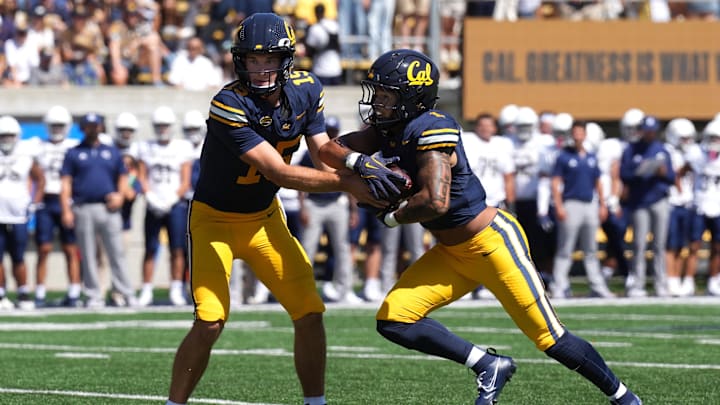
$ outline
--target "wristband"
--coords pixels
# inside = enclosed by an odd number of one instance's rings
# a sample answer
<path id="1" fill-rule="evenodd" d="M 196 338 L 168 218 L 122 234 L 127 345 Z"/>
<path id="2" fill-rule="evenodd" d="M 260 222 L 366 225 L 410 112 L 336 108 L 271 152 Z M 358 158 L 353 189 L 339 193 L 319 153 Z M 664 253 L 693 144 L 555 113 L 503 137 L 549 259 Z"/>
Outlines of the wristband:
<path id="1" fill-rule="evenodd" d="M 388 213 L 384 216 L 383 221 L 383 222 L 386 226 L 391 228 L 395 227 L 399 225 L 399 223 L 395 217 L 395 211 L 392 212 Z"/>
<path id="2" fill-rule="evenodd" d="M 356 162 L 361 156 L 361 154 L 357 152 L 353 152 L 349 154 L 348 154 L 345 159 L 345 165 L 348 169 L 353 170 Z"/>

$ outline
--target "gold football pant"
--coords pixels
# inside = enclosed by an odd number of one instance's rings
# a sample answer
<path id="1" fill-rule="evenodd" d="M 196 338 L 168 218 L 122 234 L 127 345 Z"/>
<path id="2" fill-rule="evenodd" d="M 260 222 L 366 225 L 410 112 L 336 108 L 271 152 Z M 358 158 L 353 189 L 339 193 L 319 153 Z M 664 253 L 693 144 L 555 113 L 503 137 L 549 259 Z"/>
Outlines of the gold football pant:
<path id="1" fill-rule="evenodd" d="M 456 300 L 482 285 L 492 291 L 519 328 L 543 351 L 551 347 L 564 332 L 564 328 L 550 304 L 541 279 L 533 265 L 524 231 L 516 220 L 505 211 L 498 210 L 498 214 L 488 226 L 468 241 L 452 246 L 437 244 L 405 271 L 388 295 L 378 311 L 376 318 L 380 320 L 413 323 L 426 316 L 431 312 Z"/>
<path id="2" fill-rule="evenodd" d="M 283 212 L 276 198 L 269 208 L 259 212 L 248 214 L 222 212 L 198 201 L 192 201 L 189 215 L 188 238 L 191 284 L 196 318 L 204 321 L 227 320 L 230 305 L 229 282 L 233 259 L 242 259 L 287 311 L 293 321 L 311 313 L 322 313 L 326 309 L 316 289 L 312 266 L 300 244 L 289 232 Z"/>

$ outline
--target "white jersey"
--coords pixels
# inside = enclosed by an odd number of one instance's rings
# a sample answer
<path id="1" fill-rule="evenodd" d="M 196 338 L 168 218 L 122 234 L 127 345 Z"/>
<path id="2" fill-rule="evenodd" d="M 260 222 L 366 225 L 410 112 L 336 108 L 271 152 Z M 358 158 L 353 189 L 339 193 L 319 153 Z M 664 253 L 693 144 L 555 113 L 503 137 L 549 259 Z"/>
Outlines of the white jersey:
<path id="1" fill-rule="evenodd" d="M 496 207 L 506 199 L 505 182 L 505 175 L 515 172 L 515 165 L 513 159 L 513 151 L 514 147 L 512 141 L 506 137 L 493 135 L 487 142 L 473 132 L 463 132 L 461 136 L 467 158 L 473 172 L 480 180 L 486 192 L 486 201 L 488 205 Z"/>
<path id="2" fill-rule="evenodd" d="M 695 203 L 699 214 L 714 218 L 720 216 L 720 156 L 715 155 L 712 160 L 708 151 L 703 151 L 702 155 L 703 159 L 698 162 L 694 166 L 698 168 L 698 174 L 695 183 Z"/>
<path id="3" fill-rule="evenodd" d="M 9 154 L 0 153 L 0 199 L 0 224 L 22 224 L 28 222 L 28 207 L 32 200 L 30 192 L 30 172 L 37 158 L 39 142 L 31 140 L 20 140 Z"/>
<path id="4" fill-rule="evenodd" d="M 693 192 L 694 174 L 692 171 L 687 171 L 680 179 L 680 190 L 675 184 L 671 185 L 669 192 L 669 203 L 674 206 L 688 207 L 692 205 L 694 198 Z M 670 156 L 673 169 L 676 173 L 688 164 L 685 153 L 670 144 L 664 144 Z M 697 145 L 691 145 L 697 147 Z"/>
<path id="5" fill-rule="evenodd" d="M 138 147 L 138 160 L 144 163 L 147 169 L 147 176 L 148 190 L 155 193 L 160 196 L 168 196 L 176 194 L 181 185 L 181 168 L 184 163 L 191 162 L 193 158 L 192 151 L 192 144 L 186 140 L 182 139 L 172 139 L 166 144 L 162 144 L 154 140 L 141 142 Z"/>
<path id="6" fill-rule="evenodd" d="M 619 162 L 622 156 L 623 151 L 626 145 L 625 142 L 617 138 L 605 138 L 599 145 L 596 155 L 598 163 L 598 167 L 600 172 L 600 181 L 604 198 L 607 200 L 611 197 L 612 178 L 611 177 L 611 169 L 614 163 Z"/>
<path id="7" fill-rule="evenodd" d="M 40 141 L 37 143 L 38 147 L 38 162 L 44 173 L 45 181 L 45 195 L 59 195 L 61 186 L 60 172 L 67 151 L 71 148 L 79 144 L 80 140 L 65 138 L 62 142 L 55 143 L 48 141 Z"/>
<path id="8" fill-rule="evenodd" d="M 516 168 L 515 182 L 516 184 L 516 196 L 517 200 L 535 200 L 537 196 L 538 183 L 540 175 L 541 167 L 547 165 L 547 154 L 550 150 L 547 139 L 543 136 L 536 135 L 525 143 L 515 142 L 513 161 Z"/>

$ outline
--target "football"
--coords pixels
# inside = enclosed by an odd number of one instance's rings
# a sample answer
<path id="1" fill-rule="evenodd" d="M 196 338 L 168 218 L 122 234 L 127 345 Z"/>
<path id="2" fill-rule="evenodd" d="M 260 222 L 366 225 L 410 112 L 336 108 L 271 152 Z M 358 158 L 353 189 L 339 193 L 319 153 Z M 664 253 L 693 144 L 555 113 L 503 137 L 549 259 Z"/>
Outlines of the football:
<path id="1" fill-rule="evenodd" d="M 401 175 L 404 179 L 404 184 L 400 183 L 396 184 L 401 193 L 398 200 L 402 201 L 410 197 L 414 193 L 413 186 L 413 182 L 411 176 L 403 169 L 397 165 L 393 164 L 388 166 L 388 168 L 397 174 Z"/>

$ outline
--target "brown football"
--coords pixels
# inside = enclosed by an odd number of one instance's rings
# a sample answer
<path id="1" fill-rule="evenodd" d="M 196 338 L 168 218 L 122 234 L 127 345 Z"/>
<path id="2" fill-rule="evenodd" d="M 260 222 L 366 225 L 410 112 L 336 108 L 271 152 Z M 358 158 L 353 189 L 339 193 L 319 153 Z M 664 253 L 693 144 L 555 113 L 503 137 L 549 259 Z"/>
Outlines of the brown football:
<path id="1" fill-rule="evenodd" d="M 398 199 L 403 200 L 409 198 L 413 193 L 413 182 L 411 176 L 403 169 L 397 165 L 393 164 L 388 166 L 388 168 L 397 174 L 401 175 L 405 180 L 404 184 L 400 183 L 396 184 L 396 185 L 401 192 L 400 198 Z"/>

